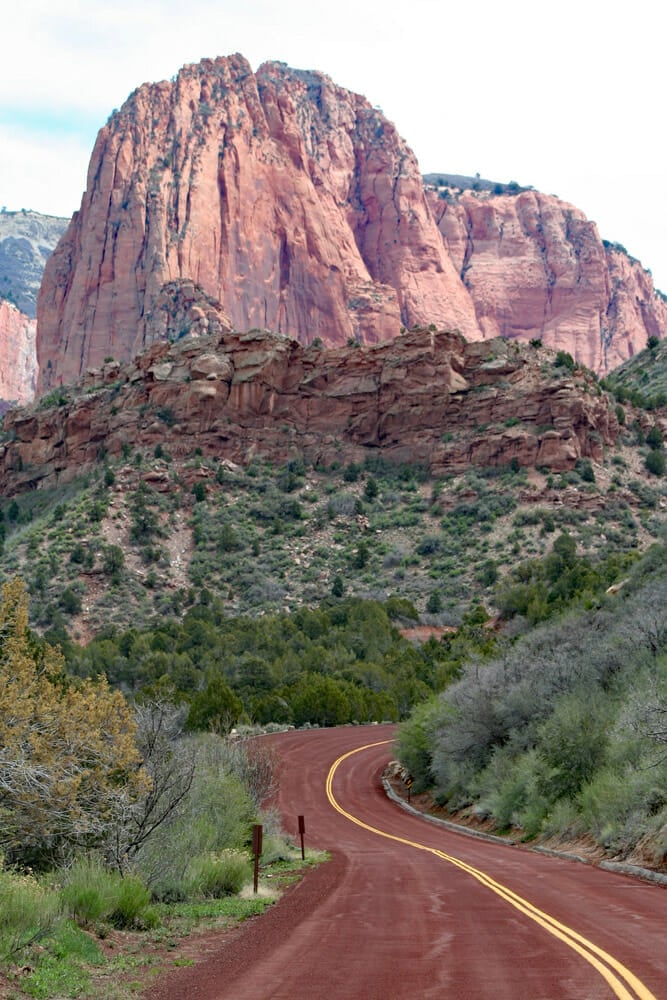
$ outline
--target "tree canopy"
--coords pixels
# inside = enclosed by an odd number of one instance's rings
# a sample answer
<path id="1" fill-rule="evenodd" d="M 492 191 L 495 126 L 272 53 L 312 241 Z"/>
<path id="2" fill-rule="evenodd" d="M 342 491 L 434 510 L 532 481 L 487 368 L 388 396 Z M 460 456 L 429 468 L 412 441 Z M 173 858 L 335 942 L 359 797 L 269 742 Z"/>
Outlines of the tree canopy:
<path id="1" fill-rule="evenodd" d="M 18 578 L 3 586 L 0 613 L 0 848 L 11 858 L 13 851 L 34 852 L 35 858 L 60 857 L 77 847 L 101 843 L 123 802 L 140 794 L 148 784 L 135 739 L 136 728 L 131 711 L 121 692 L 112 690 L 105 678 L 76 680 L 65 674 L 63 655 L 50 645 L 37 639 L 28 629 L 28 601 L 23 583 Z"/>

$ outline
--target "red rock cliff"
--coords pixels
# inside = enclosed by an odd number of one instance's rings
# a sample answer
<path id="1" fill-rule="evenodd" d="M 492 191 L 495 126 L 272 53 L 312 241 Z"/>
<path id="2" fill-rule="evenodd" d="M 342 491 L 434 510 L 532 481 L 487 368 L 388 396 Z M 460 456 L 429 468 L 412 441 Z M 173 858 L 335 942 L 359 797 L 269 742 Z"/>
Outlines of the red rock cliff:
<path id="1" fill-rule="evenodd" d="M 0 298 L 0 410 L 4 410 L 9 403 L 25 404 L 32 400 L 35 392 L 36 360 L 35 353 L 36 323 L 12 304 Z"/>
<path id="2" fill-rule="evenodd" d="M 618 247 L 602 241 L 595 226 L 581 211 L 555 197 L 528 190 L 512 196 L 469 191 L 453 196 L 431 185 L 427 190 L 428 201 L 452 259 L 474 302 L 477 319 L 484 339 L 500 336 L 524 340 L 541 339 L 548 347 L 565 350 L 597 373 L 606 373 L 645 347 L 649 336 L 667 334 L 667 302 L 656 294 L 650 274 Z"/>
<path id="3" fill-rule="evenodd" d="M 614 443 L 619 430 L 613 399 L 603 392 L 590 372 L 557 366 L 549 351 L 503 340 L 469 343 L 458 333 L 415 328 L 387 343 L 366 346 L 348 345 L 328 350 L 261 331 L 230 333 L 225 313 L 189 282 L 173 282 L 164 298 L 167 340 L 173 327 L 186 323 L 191 334 L 171 343 L 156 343 L 130 363 L 109 362 L 89 371 L 83 380 L 56 393 L 59 399 L 8 412 L 4 421 L 5 441 L 0 444 L 0 495 L 62 483 L 99 464 L 101 451 L 112 459 L 135 447 L 153 452 L 159 442 L 177 461 L 191 456 L 196 446 L 205 454 L 246 464 L 257 453 L 279 463 L 298 455 L 317 465 L 363 460 L 369 454 L 393 461 L 425 464 L 435 476 L 479 465 L 543 466 L 555 470 L 571 469 L 582 456 L 601 461 L 605 446 Z"/>
<path id="4" fill-rule="evenodd" d="M 46 268 L 38 304 L 38 353 L 42 389 L 71 380 L 109 355 L 122 360 L 134 355 L 151 342 L 151 317 L 163 283 L 189 277 L 220 302 L 236 328 L 264 327 L 308 343 L 318 337 L 331 346 L 353 338 L 367 344 L 392 338 L 405 326 L 427 322 L 458 329 L 473 339 L 479 335 L 472 302 L 450 259 L 426 202 L 417 160 L 391 124 L 363 98 L 335 86 L 328 77 L 269 62 L 255 74 L 239 55 L 184 67 L 173 82 L 141 86 L 98 134 L 82 204 Z"/>
<path id="5" fill-rule="evenodd" d="M 164 285 L 190 279 L 223 307 L 233 327 L 268 329 L 308 344 L 317 338 L 332 347 L 353 339 L 368 344 L 389 340 L 418 323 L 459 330 L 471 341 L 497 337 L 542 340 L 547 346 L 563 349 L 599 373 L 605 373 L 645 346 L 649 336 L 667 334 L 667 303 L 655 294 L 650 275 L 623 253 L 600 240 L 596 226 L 574 207 L 534 191 L 496 195 L 490 190 L 448 194 L 432 185 L 425 191 L 414 155 L 382 114 L 361 97 L 338 87 L 324 74 L 292 70 L 280 63 L 267 63 L 255 73 L 239 55 L 184 67 L 174 81 L 141 86 L 98 134 L 82 204 L 46 267 L 38 304 L 39 391 L 72 380 L 110 356 L 125 361 L 164 336 Z"/>

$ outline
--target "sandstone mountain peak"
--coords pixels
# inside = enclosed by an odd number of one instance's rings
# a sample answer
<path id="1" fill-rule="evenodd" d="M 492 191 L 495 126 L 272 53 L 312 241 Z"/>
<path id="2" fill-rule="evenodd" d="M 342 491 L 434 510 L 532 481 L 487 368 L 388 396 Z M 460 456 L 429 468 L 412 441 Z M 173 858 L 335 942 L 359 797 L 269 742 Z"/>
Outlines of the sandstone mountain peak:
<path id="1" fill-rule="evenodd" d="M 386 342 L 417 323 L 457 330 L 473 341 L 495 336 L 540 341 L 569 351 L 597 371 L 606 371 L 667 331 L 667 305 L 656 295 L 646 271 L 604 246 L 593 223 L 571 206 L 532 191 L 465 191 L 452 198 L 439 182 L 424 185 L 415 156 L 393 126 L 367 99 L 341 88 L 323 73 L 293 69 L 280 62 L 266 62 L 255 72 L 239 54 L 184 66 L 172 81 L 141 85 L 100 131 L 93 152 L 83 201 L 46 268 L 38 305 L 38 352 L 41 391 L 70 381 L 108 356 L 127 360 L 164 336 L 164 326 L 153 322 L 167 283 L 191 280 L 222 307 L 234 329 L 265 328 L 307 344 L 317 339 L 329 346 Z"/>
<path id="2" fill-rule="evenodd" d="M 173 81 L 141 86 L 98 134 L 82 205 L 46 269 L 39 305 L 39 357 L 43 387 L 70 380 L 106 355 L 128 358 L 150 343 L 146 321 L 165 282 L 190 277 L 222 304 L 236 328 L 262 327 L 309 342 L 318 337 L 328 344 L 383 341 L 399 334 L 401 326 L 430 321 L 476 336 L 477 326 L 472 303 L 449 257 L 426 202 L 417 161 L 394 127 L 363 98 L 335 86 L 324 74 L 296 72 L 279 63 L 265 63 L 255 75 L 244 58 L 237 55 L 184 67 Z"/>

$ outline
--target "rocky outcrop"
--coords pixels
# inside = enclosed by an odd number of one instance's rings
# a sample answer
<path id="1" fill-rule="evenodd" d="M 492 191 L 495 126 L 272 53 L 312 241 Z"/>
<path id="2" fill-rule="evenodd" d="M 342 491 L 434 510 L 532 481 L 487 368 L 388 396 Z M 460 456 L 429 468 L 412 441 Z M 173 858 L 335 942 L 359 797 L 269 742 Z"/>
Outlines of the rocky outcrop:
<path id="1" fill-rule="evenodd" d="M 596 227 L 580 210 L 554 197 L 527 190 L 514 194 L 495 194 L 492 189 L 453 191 L 448 187 L 434 183 L 427 186 L 428 201 L 452 260 L 472 298 L 483 338 L 500 336 L 525 340 L 538 339 L 551 348 L 565 350 L 597 373 L 608 372 L 645 347 L 649 336 L 663 337 L 667 331 L 667 301 L 655 292 L 650 275 L 620 247 L 601 240 Z"/>
<path id="2" fill-rule="evenodd" d="M 69 220 L 40 214 L 32 211 L 23 210 L 15 212 L 0 211 L 0 297 L 10 301 L 32 320 L 36 317 L 37 296 L 46 262 L 67 227 Z"/>
<path id="3" fill-rule="evenodd" d="M 431 322 L 476 337 L 478 330 L 472 303 L 451 262 L 427 206 L 416 158 L 388 121 L 363 98 L 342 89 L 322 74 L 296 71 L 276 62 L 263 65 L 255 75 L 241 55 L 184 67 L 173 82 L 141 86 L 100 132 L 93 152 L 84 200 L 45 271 L 38 307 L 41 389 L 68 382 L 109 355 L 122 360 L 134 356 L 151 342 L 150 318 L 166 281 L 190 278 L 221 303 L 236 328 L 267 328 L 307 344 L 319 338 L 324 344 L 373 343 L 396 337 L 402 326 Z"/>
<path id="4" fill-rule="evenodd" d="M 11 303 L 0 299 L 0 413 L 13 403 L 24 404 L 29 402 L 34 398 L 36 370 L 35 342 L 36 334 L 36 322 L 21 311 Z"/>
<path id="5" fill-rule="evenodd" d="M 570 469 L 582 455 L 601 460 L 603 447 L 613 442 L 618 432 L 614 407 L 590 374 L 557 366 L 548 351 L 502 340 L 469 344 L 460 334 L 429 329 L 414 330 L 384 344 L 327 349 L 259 331 L 242 334 L 226 331 L 224 314 L 216 318 L 210 301 L 201 308 L 211 330 L 217 322 L 222 333 L 184 337 L 176 343 L 157 343 L 132 363 L 107 362 L 90 372 L 76 388 L 57 390 L 39 404 L 6 414 L 0 457 L 0 491 L 6 494 L 60 483 L 99 463 L 103 455 L 112 458 L 140 447 L 152 451 L 159 443 L 177 460 L 201 448 L 203 454 L 244 464 L 259 453 L 279 463 L 299 454 L 312 463 L 360 461 L 370 453 L 398 462 L 424 463 L 435 475 L 476 464 L 487 466 L 510 464 Z M 186 313 L 191 318 L 198 308 L 193 301 Z"/>

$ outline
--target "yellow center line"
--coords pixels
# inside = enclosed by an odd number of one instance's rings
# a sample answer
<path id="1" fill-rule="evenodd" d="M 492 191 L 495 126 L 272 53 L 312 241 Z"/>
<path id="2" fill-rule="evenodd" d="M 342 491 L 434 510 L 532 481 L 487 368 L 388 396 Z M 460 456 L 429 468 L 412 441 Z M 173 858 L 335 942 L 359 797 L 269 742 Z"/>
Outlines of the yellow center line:
<path id="1" fill-rule="evenodd" d="M 327 797 L 334 809 L 354 824 L 379 836 L 434 855 L 464 871 L 571 948 L 593 966 L 605 980 L 619 1000 L 658 1000 L 655 996 L 634 974 L 615 958 L 568 926 L 563 924 L 487 874 L 460 860 L 437 849 L 387 832 L 370 825 L 345 810 L 335 798 L 332 788 L 334 776 L 339 766 L 348 758 L 365 750 L 393 742 L 392 740 L 383 740 L 359 747 L 340 756 L 332 765 L 327 776 L 326 787 Z M 630 993 L 626 985 L 635 992 Z"/>

